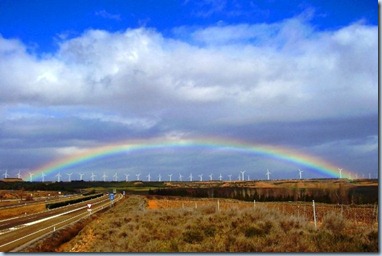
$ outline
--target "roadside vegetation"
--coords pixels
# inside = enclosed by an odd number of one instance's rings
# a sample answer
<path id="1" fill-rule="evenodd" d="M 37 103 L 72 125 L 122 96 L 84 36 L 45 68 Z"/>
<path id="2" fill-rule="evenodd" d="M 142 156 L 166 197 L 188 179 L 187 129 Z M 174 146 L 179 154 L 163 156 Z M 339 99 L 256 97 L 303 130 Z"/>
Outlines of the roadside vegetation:
<path id="1" fill-rule="evenodd" d="M 215 205 L 206 205 L 200 204 L 196 207 L 160 208 L 161 200 L 157 200 L 153 203 L 144 196 L 130 196 L 95 220 L 90 223 L 73 239 L 55 250 L 59 252 L 378 252 L 378 222 L 366 225 L 347 220 L 339 214 L 329 211 L 324 215 L 316 229 L 311 220 L 303 216 L 298 216 L 259 206 L 248 208 L 233 207 L 219 208 Z"/>

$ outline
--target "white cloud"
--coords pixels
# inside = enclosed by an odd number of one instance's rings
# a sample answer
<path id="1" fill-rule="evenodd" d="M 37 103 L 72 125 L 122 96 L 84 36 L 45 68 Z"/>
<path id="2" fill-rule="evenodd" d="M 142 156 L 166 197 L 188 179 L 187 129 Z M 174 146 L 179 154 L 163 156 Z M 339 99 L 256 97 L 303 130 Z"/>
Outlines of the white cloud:
<path id="1" fill-rule="evenodd" d="M 121 18 L 119 14 L 114 14 L 110 13 L 105 10 L 100 10 L 95 13 L 96 16 L 99 16 L 103 18 L 119 21 L 121 20 Z"/>
<path id="2" fill-rule="evenodd" d="M 3 103 L 11 105 L 15 103 L 47 105 L 82 106 L 105 108 L 111 112 L 121 113 L 122 117 L 108 117 L 108 121 L 135 123 L 142 125 L 154 125 L 151 121 L 145 124 L 147 116 L 169 117 L 187 122 L 187 112 L 190 122 L 222 121 L 229 123 L 268 121 L 299 120 L 377 113 L 377 28 L 356 23 L 335 31 L 316 31 L 300 17 L 274 24 L 255 24 L 223 25 L 191 30 L 192 37 L 190 41 L 174 38 L 168 38 L 150 29 L 129 29 L 123 32 L 110 32 L 98 30 L 88 30 L 78 37 L 61 41 L 59 52 L 40 58 L 29 54 L 22 42 L 0 38 L 0 98 Z M 136 117 L 134 121 L 128 120 L 132 116 Z"/>

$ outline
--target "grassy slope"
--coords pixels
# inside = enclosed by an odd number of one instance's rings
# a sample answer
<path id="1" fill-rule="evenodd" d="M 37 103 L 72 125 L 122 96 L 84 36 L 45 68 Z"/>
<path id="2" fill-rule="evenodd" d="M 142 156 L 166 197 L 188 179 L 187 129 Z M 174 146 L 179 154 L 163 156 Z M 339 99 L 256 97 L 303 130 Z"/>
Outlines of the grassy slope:
<path id="1" fill-rule="evenodd" d="M 317 231 L 311 223 L 304 219 L 293 216 L 285 216 L 275 211 L 259 207 L 255 209 L 234 209 L 217 212 L 215 207 L 200 207 L 196 209 L 168 209 L 146 210 L 147 200 L 140 196 L 131 196 L 96 220 L 88 225 L 71 241 L 61 247 L 58 251 L 67 252 L 71 251 L 82 252 L 364 252 L 378 252 L 378 226 L 371 227 L 357 226 L 336 215 L 327 215 Z"/>

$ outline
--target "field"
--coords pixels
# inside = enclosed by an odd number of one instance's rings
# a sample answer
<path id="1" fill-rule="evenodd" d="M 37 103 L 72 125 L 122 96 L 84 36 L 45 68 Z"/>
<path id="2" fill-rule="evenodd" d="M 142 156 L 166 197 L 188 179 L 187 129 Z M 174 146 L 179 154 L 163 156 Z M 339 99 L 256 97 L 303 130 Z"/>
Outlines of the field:
<path id="1" fill-rule="evenodd" d="M 318 224 L 316 228 L 308 212 L 312 211 L 312 205 L 302 204 L 296 209 L 296 205 L 284 203 L 254 203 L 242 202 L 230 199 L 213 199 L 159 198 L 139 196 L 130 196 L 119 204 L 90 223 L 73 239 L 59 247 L 56 251 L 63 252 L 378 252 L 378 224 L 375 215 L 378 209 L 372 205 L 363 207 L 346 208 L 317 204 L 318 217 Z M 353 216 L 357 221 L 349 218 Z"/>
<path id="2" fill-rule="evenodd" d="M 233 209 L 237 210 L 254 208 L 258 207 L 275 210 L 280 213 L 286 215 L 292 215 L 298 217 L 302 217 L 309 220 L 313 220 L 313 210 L 312 203 L 304 202 L 246 202 L 237 200 L 221 199 L 199 199 L 170 197 L 159 199 L 155 199 L 155 197 L 148 197 L 148 209 L 190 209 L 200 207 L 219 207 L 219 210 L 226 210 Z M 330 212 L 339 215 L 345 219 L 359 224 L 372 225 L 378 222 L 378 205 L 339 205 L 316 203 L 315 206 L 316 217 L 319 224 L 325 215 Z"/>

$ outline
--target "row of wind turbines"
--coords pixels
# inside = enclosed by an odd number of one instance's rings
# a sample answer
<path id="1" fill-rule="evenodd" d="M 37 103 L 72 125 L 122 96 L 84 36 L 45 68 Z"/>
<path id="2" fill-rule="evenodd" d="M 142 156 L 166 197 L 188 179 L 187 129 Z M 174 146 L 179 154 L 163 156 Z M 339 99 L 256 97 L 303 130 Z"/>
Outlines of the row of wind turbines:
<path id="1" fill-rule="evenodd" d="M 192 173 L 187 177 L 183 180 L 184 176 L 179 172 L 178 181 L 203 181 L 203 173 L 196 176 L 200 178 L 195 180 Z M 152 179 L 151 173 L 145 176 L 148 182 L 153 181 L 167 181 L 172 182 L 172 178 L 173 174 L 167 174 L 168 179 L 162 179 L 162 175 L 158 174 L 156 180 Z M 249 174 L 247 174 L 247 179 L 245 179 L 245 175 L 246 171 L 240 171 L 237 177 L 236 181 L 241 181 L 250 180 Z M 112 181 L 120 181 L 117 171 L 112 176 Z M 62 174 L 60 172 L 55 175 L 57 182 L 61 182 Z M 64 173 L 68 176 L 67 181 L 71 183 L 73 172 L 69 173 Z M 91 172 L 90 181 L 97 181 L 94 179 L 98 176 L 93 172 Z M 106 183 L 108 176 L 104 171 L 101 179 Z M 41 182 L 45 182 L 46 173 L 41 172 Z M 267 181 L 271 179 L 270 176 L 271 173 L 268 168 L 266 172 Z M 34 174 L 35 173 L 29 172 L 29 181 L 32 183 Z M 135 173 L 136 180 L 141 180 L 141 173 Z M 299 179 L 303 179 L 302 175 L 303 171 L 300 169 L 298 169 Z M 85 173 L 77 173 L 79 176 L 79 180 L 83 180 Z M 209 181 L 214 181 L 212 173 L 208 175 Z M 342 170 L 344 169 L 339 168 L 339 178 L 342 179 Z M 9 176 L 7 169 L 3 175 L 5 179 Z M 221 172 L 217 179 L 222 182 L 223 178 Z M 125 181 L 128 182 L 130 174 L 125 174 Z M 229 181 L 233 181 L 232 174 L 227 175 Z M 17 174 L 17 178 L 21 179 L 21 170 Z M 371 179 L 371 175 L 369 172 L 369 179 Z M 358 175 L 356 173 L 356 179 L 358 179 Z M 348 177 L 351 179 L 353 177 Z"/>

